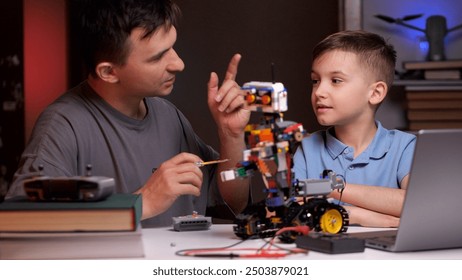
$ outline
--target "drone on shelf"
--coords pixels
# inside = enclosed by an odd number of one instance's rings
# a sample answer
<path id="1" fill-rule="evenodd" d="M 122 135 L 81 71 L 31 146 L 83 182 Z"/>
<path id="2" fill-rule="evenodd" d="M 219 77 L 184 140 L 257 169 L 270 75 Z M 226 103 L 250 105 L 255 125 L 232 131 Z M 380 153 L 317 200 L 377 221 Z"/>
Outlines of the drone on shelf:
<path id="1" fill-rule="evenodd" d="M 432 15 L 426 19 L 426 27 L 425 29 L 417 27 L 405 22 L 419 18 L 423 16 L 423 14 L 416 14 L 412 15 L 405 16 L 401 18 L 393 18 L 388 16 L 382 15 L 374 15 L 378 18 L 389 23 L 394 23 L 412 29 L 420 31 L 424 33 L 429 43 L 429 50 L 426 59 L 432 61 L 438 61 L 446 59 L 444 48 L 444 39 L 447 34 L 458 29 L 462 28 L 462 24 L 449 28 L 447 27 L 446 18 L 440 15 Z"/>

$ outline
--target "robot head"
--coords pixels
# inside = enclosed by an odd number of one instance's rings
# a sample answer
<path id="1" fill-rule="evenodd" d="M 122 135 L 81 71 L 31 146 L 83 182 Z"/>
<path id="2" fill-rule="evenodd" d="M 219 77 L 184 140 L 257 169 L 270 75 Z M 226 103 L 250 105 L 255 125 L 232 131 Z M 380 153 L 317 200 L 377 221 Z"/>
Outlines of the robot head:
<path id="1" fill-rule="evenodd" d="M 277 113 L 284 112 L 288 110 L 287 98 L 287 91 L 282 83 L 258 82 L 253 81 L 244 84 L 242 89 L 246 91 L 246 100 L 248 105 L 248 109 L 252 111 L 258 112 L 269 113 Z"/>

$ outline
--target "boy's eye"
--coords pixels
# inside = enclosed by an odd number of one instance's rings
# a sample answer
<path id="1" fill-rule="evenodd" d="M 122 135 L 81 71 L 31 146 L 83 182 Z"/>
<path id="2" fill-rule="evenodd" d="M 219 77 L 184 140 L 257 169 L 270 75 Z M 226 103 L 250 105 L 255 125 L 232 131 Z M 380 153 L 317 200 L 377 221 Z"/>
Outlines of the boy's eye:
<path id="1" fill-rule="evenodd" d="M 319 82 L 319 80 L 313 79 L 311 79 L 311 83 L 314 85 L 318 84 Z"/>
<path id="2" fill-rule="evenodd" d="M 341 79 L 333 78 L 332 81 L 332 83 L 337 84 L 342 82 L 342 80 Z"/>

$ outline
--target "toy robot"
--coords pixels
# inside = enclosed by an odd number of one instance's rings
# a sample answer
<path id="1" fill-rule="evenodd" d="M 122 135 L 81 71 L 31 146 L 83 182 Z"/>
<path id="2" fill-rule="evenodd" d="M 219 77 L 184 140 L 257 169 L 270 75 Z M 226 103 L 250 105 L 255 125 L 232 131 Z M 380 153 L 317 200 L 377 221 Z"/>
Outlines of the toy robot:
<path id="1" fill-rule="evenodd" d="M 302 124 L 289 121 L 283 121 L 282 115 L 287 109 L 287 91 L 281 83 L 261 82 L 248 82 L 241 87 L 246 91 L 246 98 L 249 110 L 262 113 L 262 118 L 260 124 L 249 124 L 246 129 L 246 141 L 247 149 L 243 154 L 243 159 L 234 169 L 225 171 L 220 174 L 223 181 L 227 181 L 251 176 L 257 171 L 261 174 L 265 185 L 266 197 L 263 201 L 249 205 L 242 213 L 238 214 L 235 221 L 234 232 L 238 237 L 245 239 L 255 237 L 271 237 L 281 228 L 301 225 L 307 226 L 312 230 L 325 232 L 334 234 L 347 231 L 349 220 L 346 210 L 339 205 L 328 202 L 325 196 L 333 190 L 343 191 L 344 185 L 343 179 L 330 170 L 326 170 L 320 179 L 314 179 L 294 180 L 292 169 L 292 155 L 299 143 L 307 133 L 303 128 Z M 294 231 L 286 231 L 279 236 L 281 242 L 292 243 L 299 233 Z"/>

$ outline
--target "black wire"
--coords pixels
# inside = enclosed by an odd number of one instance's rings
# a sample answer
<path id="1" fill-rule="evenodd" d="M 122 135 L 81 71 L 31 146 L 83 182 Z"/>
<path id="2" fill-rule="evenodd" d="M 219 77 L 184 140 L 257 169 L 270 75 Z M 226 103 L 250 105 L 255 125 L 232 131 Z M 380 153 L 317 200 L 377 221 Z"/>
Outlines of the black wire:
<path id="1" fill-rule="evenodd" d="M 244 239 L 237 242 L 228 246 L 222 247 L 200 248 L 186 249 L 180 250 L 175 252 L 175 255 L 182 256 L 204 257 L 223 257 L 230 258 L 237 257 L 240 255 L 231 254 L 233 253 L 227 254 L 214 254 L 210 253 L 204 254 L 200 254 L 188 255 L 183 253 L 190 251 L 211 250 L 222 250 L 231 248 L 236 246 L 246 241 L 246 239 Z"/>
<path id="2" fill-rule="evenodd" d="M 344 182 L 344 188 L 343 188 L 340 190 L 338 190 L 340 194 L 339 200 L 338 201 L 338 205 L 340 205 L 342 198 L 344 189 L 346 188 L 346 178 L 342 175 L 341 174 L 337 174 L 337 176 L 341 177 Z"/>

